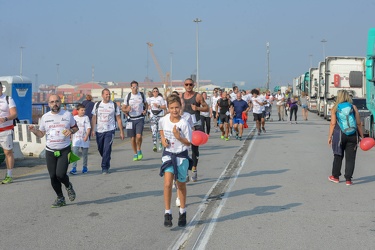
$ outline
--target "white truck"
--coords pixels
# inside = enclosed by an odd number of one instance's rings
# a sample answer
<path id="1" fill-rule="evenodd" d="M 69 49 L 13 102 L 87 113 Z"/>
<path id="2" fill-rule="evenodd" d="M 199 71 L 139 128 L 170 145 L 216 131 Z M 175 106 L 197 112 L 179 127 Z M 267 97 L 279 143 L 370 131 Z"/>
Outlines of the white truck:
<path id="1" fill-rule="evenodd" d="M 318 72 L 318 77 L 317 96 L 317 115 L 319 116 L 323 116 L 324 112 L 324 98 L 325 80 L 324 76 L 325 72 L 325 61 L 321 61 L 320 63 L 319 61 Z"/>
<path id="2" fill-rule="evenodd" d="M 319 77 L 319 73 L 318 68 L 310 68 L 309 71 L 309 75 L 308 92 L 307 92 L 309 99 L 308 109 L 311 111 L 316 112 L 317 110 L 317 98 Z"/>
<path id="3" fill-rule="evenodd" d="M 361 98 L 365 97 L 366 92 L 365 71 L 365 57 L 341 57 L 339 56 L 335 57 L 331 56 L 326 58 L 325 63 L 325 81 L 324 104 L 324 118 L 330 121 L 331 115 L 331 110 L 334 104 L 337 94 L 338 90 L 344 89 L 348 91 L 352 97 Z"/>
<path id="4" fill-rule="evenodd" d="M 299 78 L 300 78 L 299 76 L 294 78 L 293 77 L 293 82 L 292 89 L 293 95 L 299 91 L 300 87 L 300 83 Z"/>

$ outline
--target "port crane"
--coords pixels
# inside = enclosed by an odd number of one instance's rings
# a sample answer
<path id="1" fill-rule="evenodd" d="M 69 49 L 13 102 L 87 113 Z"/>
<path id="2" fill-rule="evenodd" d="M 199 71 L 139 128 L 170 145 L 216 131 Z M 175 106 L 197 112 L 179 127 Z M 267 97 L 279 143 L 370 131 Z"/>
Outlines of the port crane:
<path id="1" fill-rule="evenodd" d="M 151 55 L 153 59 L 154 63 L 156 67 L 161 81 L 164 85 L 165 90 L 167 89 L 170 84 L 171 86 L 170 76 L 170 72 L 167 72 L 164 76 L 164 74 L 156 57 L 152 47 L 154 46 L 153 43 L 149 42 L 147 42 L 148 47 Z"/>

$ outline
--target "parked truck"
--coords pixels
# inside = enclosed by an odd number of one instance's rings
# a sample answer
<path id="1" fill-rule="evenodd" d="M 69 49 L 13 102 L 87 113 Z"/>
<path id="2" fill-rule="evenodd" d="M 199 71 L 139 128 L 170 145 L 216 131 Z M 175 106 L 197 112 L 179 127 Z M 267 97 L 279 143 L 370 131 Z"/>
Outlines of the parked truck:
<path id="1" fill-rule="evenodd" d="M 325 61 L 321 61 L 320 63 L 319 61 L 318 72 L 318 77 L 317 96 L 317 112 L 318 116 L 323 116 L 324 112 L 324 99 L 325 81 L 325 76 L 324 78 L 325 72 Z"/>
<path id="2" fill-rule="evenodd" d="M 311 111 L 316 112 L 317 110 L 317 93 L 318 83 L 319 73 L 318 68 L 310 68 L 309 71 L 309 77 L 308 90 L 307 92 L 309 99 L 308 109 Z"/>
<path id="3" fill-rule="evenodd" d="M 374 120 L 375 114 L 375 67 L 374 63 L 375 55 L 375 28 L 371 28 L 368 33 L 368 40 L 366 58 L 366 88 L 367 92 L 366 99 L 366 106 L 370 112 L 369 116 L 365 118 L 365 128 L 369 133 L 371 137 L 375 138 L 375 124 Z"/>
<path id="4" fill-rule="evenodd" d="M 325 63 L 325 81 L 324 104 L 324 118 L 330 121 L 331 115 L 331 110 L 334 105 L 335 99 L 337 95 L 338 90 L 344 89 L 348 91 L 352 97 L 359 98 L 365 98 L 366 94 L 365 69 L 365 57 L 341 57 L 337 56 L 335 57 L 331 56 L 326 58 Z"/>

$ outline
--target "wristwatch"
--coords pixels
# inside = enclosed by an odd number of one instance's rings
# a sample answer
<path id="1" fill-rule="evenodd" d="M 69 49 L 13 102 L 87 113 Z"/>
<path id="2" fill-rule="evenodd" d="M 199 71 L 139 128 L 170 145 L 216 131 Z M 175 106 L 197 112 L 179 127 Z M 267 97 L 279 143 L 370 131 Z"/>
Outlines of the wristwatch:
<path id="1" fill-rule="evenodd" d="M 74 134 L 74 130 L 72 129 L 68 130 L 72 133 L 70 134 Z"/>

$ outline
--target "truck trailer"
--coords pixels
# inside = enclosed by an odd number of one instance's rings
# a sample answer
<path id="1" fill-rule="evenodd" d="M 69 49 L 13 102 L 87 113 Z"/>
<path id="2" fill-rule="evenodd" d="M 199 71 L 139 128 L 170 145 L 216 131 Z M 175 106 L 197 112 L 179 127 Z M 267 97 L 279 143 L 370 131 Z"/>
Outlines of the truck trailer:
<path id="1" fill-rule="evenodd" d="M 344 89 L 348 91 L 352 97 L 359 98 L 364 98 L 366 95 L 365 70 L 365 57 L 357 57 L 335 56 L 326 57 L 325 64 L 325 81 L 324 104 L 324 118 L 330 121 L 331 115 L 331 110 L 334 105 L 338 90 Z"/>

